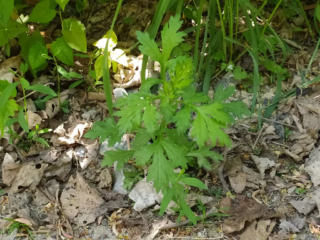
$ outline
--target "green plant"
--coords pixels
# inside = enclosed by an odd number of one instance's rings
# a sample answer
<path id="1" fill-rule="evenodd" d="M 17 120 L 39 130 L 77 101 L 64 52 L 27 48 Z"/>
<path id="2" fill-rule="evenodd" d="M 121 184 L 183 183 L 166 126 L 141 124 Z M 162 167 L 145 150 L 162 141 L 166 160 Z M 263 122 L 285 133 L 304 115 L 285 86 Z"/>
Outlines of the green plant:
<path id="1" fill-rule="evenodd" d="M 11 235 L 17 228 L 17 232 L 27 232 L 28 235 L 30 239 L 35 240 L 34 236 L 33 235 L 31 227 L 29 225 L 16 221 L 12 219 L 3 219 L 11 222 L 11 223 L 5 230 L 1 231 L 0 232 L 1 233 L 8 233 L 6 234 Z"/>
<path id="2" fill-rule="evenodd" d="M 119 109 L 115 114 L 120 120 L 116 123 L 111 117 L 103 122 L 95 122 L 92 129 L 84 136 L 91 139 L 100 138 L 100 143 L 109 137 L 109 147 L 120 141 L 122 134 L 136 132 L 136 137 L 133 143 L 133 148 L 127 151 L 119 149 L 107 152 L 101 166 L 111 166 L 117 160 L 117 170 L 122 169 L 125 163 L 134 157 L 136 165 L 141 166 L 150 165 L 147 180 L 153 182 L 157 192 L 162 191 L 164 196 L 159 213 L 163 214 L 170 201 L 174 200 L 180 208 L 180 215 L 185 215 L 195 224 L 197 219 L 185 201 L 186 189 L 183 184 L 205 189 L 207 188 L 200 180 L 188 177 L 185 171 L 188 167 L 188 159 L 196 158 L 199 166 L 210 169 L 211 165 L 207 158 L 217 161 L 224 159 L 221 155 L 209 149 L 218 144 L 230 146 L 231 142 L 229 138 L 222 129 L 233 123 L 236 117 L 251 114 L 242 102 L 225 103 L 228 97 L 233 95 L 235 88 L 231 87 L 225 89 L 221 86 L 217 89 L 214 100 L 201 93 L 196 93 L 196 88 L 194 82 L 194 71 L 192 59 L 182 56 L 169 60 L 173 48 L 179 45 L 183 40 L 184 33 L 178 31 L 182 23 L 177 15 L 171 18 L 161 31 L 162 43 L 162 53 L 155 41 L 151 39 L 148 33 L 136 32 L 140 44 L 139 48 L 142 53 L 161 64 L 161 79 L 146 79 L 142 84 L 139 93 L 131 94 L 117 100 L 114 106 Z M 157 95 L 150 94 L 150 88 L 155 84 L 162 85 Z M 164 75 L 168 69 L 171 80 L 167 81 Z M 187 137 L 189 133 L 191 138 Z"/>

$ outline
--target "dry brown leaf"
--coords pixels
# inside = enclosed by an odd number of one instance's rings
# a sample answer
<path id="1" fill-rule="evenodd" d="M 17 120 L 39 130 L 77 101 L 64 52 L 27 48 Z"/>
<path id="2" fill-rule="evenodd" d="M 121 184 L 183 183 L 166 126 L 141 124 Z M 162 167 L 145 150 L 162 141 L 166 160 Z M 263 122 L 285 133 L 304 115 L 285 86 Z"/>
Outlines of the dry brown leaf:
<path id="1" fill-rule="evenodd" d="M 42 120 L 42 118 L 37 114 L 33 112 L 28 110 L 27 112 L 28 120 L 28 125 L 29 129 L 33 129 L 36 125 L 40 125 L 40 124 Z"/>
<path id="2" fill-rule="evenodd" d="M 257 222 L 256 220 L 249 224 L 249 225 L 246 229 L 240 236 L 240 240 L 267 240 L 277 222 L 269 220 L 260 220 Z"/>
<path id="3" fill-rule="evenodd" d="M 240 193 L 244 190 L 246 186 L 246 182 L 247 174 L 241 171 L 234 176 L 229 176 L 229 180 L 232 188 L 233 188 L 236 193 Z"/>
<path id="4" fill-rule="evenodd" d="M 310 152 L 308 160 L 306 160 L 305 169 L 306 172 L 310 175 L 312 183 L 316 186 L 320 185 L 320 147 L 314 149 Z"/>
<path id="5" fill-rule="evenodd" d="M 229 233 L 242 230 L 244 226 L 246 221 L 250 222 L 258 218 L 264 217 L 262 218 L 267 219 L 274 217 L 279 217 L 280 214 L 268 209 L 268 207 L 262 204 L 257 203 L 256 201 L 244 195 L 236 195 L 234 199 L 229 198 L 225 198 L 221 200 L 219 208 L 220 212 L 233 215 L 227 218 L 224 222 L 222 228 L 225 233 Z"/>
<path id="6" fill-rule="evenodd" d="M 3 183 L 7 185 L 7 186 L 11 186 L 14 179 L 18 173 L 20 169 L 20 164 L 16 163 L 10 154 L 6 153 L 1 167 L 2 169 L 2 177 Z"/>
<path id="7" fill-rule="evenodd" d="M 269 159 L 270 158 L 264 158 L 252 155 L 251 156 L 251 157 L 255 163 L 260 173 L 262 179 L 264 179 L 265 175 L 265 170 L 270 169 L 270 168 L 275 166 L 276 165 L 274 161 Z"/>
<path id="8" fill-rule="evenodd" d="M 53 118 L 60 110 L 59 104 L 59 100 L 58 98 L 54 98 L 49 100 L 46 102 L 46 107 L 45 111 L 49 118 Z M 60 102 L 62 103 L 66 100 L 68 99 L 68 95 L 64 95 L 66 96 L 60 96 Z"/>
<path id="9" fill-rule="evenodd" d="M 98 185 L 99 188 L 101 189 L 106 188 L 110 188 L 112 185 L 112 177 L 108 168 L 106 168 L 102 170 L 99 177 L 100 177 L 100 181 Z"/>
<path id="10" fill-rule="evenodd" d="M 15 179 L 13 180 L 10 192 L 15 193 L 16 193 L 23 190 L 24 188 L 29 187 L 33 191 L 40 182 L 44 173 L 44 172 L 48 166 L 48 164 L 44 163 L 40 163 L 28 162 L 28 163 L 21 165 L 21 167 L 16 175 Z"/>
<path id="11" fill-rule="evenodd" d="M 100 196 L 96 189 L 90 187 L 83 178 L 80 173 L 77 173 L 76 178 L 70 177 L 68 184 L 66 186 L 62 192 L 61 197 L 61 201 L 63 212 L 65 216 L 74 221 L 78 226 L 84 226 L 91 223 L 95 221 L 96 218 L 102 215 L 107 212 L 107 207 L 104 200 Z"/>

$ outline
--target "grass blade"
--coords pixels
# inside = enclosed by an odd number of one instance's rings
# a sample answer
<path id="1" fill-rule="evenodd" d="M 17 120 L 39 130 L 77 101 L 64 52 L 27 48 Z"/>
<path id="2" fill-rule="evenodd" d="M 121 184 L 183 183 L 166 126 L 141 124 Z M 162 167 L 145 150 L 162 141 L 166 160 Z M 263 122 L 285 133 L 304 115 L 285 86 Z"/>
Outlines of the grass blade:
<path id="1" fill-rule="evenodd" d="M 200 4 L 198 10 L 197 21 L 196 25 L 197 23 L 196 37 L 195 42 L 194 59 L 194 68 L 197 69 L 198 63 L 198 54 L 199 50 L 198 48 L 199 44 L 200 30 L 201 19 L 202 15 L 203 7 L 204 0 L 200 0 Z"/>

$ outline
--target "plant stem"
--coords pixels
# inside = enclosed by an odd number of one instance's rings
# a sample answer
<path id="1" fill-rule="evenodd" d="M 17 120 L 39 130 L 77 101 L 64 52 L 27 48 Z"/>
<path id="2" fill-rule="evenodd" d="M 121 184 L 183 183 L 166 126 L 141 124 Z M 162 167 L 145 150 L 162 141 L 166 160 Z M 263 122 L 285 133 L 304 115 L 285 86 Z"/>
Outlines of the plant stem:
<path id="1" fill-rule="evenodd" d="M 118 3 L 115 14 L 113 18 L 113 19 L 109 33 L 108 39 L 106 43 L 103 61 L 103 82 L 104 90 L 106 98 L 106 102 L 109 112 L 111 119 L 113 119 L 114 121 L 113 112 L 112 92 L 110 78 L 108 57 L 109 52 L 108 48 L 109 42 L 113 28 L 114 28 L 115 22 L 117 18 L 117 16 L 121 7 L 123 0 L 119 0 Z"/>
<path id="2" fill-rule="evenodd" d="M 278 4 L 276 6 L 273 10 L 268 20 L 267 19 L 267 23 L 266 23 L 262 32 L 261 36 L 263 36 L 266 29 L 273 16 L 280 5 L 282 1 L 283 0 L 279 0 Z"/>
<path id="3" fill-rule="evenodd" d="M 60 75 L 58 69 L 58 65 L 56 59 L 54 55 L 52 55 L 55 63 L 57 75 L 58 85 L 58 90 L 57 97 L 58 95 L 59 108 L 61 104 L 60 97 Z"/>
<path id="4" fill-rule="evenodd" d="M 202 15 L 203 7 L 204 0 L 200 0 L 200 3 L 198 11 L 197 27 L 196 34 L 195 44 L 194 57 L 194 68 L 197 69 L 198 63 L 198 54 L 199 50 L 198 48 L 199 44 L 200 30 L 201 19 Z"/>
<path id="5" fill-rule="evenodd" d="M 221 24 L 221 29 L 223 37 L 223 50 L 225 57 L 226 55 L 226 44 L 225 40 L 226 36 L 224 23 L 223 19 L 220 5 L 219 1 L 216 1 L 218 8 L 219 15 Z"/>

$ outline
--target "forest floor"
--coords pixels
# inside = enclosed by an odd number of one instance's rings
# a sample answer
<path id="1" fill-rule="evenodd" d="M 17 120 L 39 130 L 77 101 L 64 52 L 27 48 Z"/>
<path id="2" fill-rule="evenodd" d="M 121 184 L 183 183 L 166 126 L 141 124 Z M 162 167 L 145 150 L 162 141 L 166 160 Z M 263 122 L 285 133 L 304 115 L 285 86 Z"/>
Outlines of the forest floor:
<path id="1" fill-rule="evenodd" d="M 320 126 L 320 84 L 314 84 L 300 92 L 298 88 L 305 81 L 301 76 L 300 67 L 306 68 L 316 47 L 306 32 L 291 35 L 294 22 L 283 21 L 280 12 L 274 20 L 283 22 L 274 28 L 292 49 L 284 65 L 291 76 L 281 83 L 283 91 L 297 89 L 294 94 L 279 102 L 276 110 L 269 119 L 263 119 L 262 128 L 258 128 L 258 114 L 238 121 L 226 131 L 234 143 L 231 148 L 215 147 L 224 157 L 224 162 L 212 162 L 212 170 L 189 168 L 188 173 L 204 182 L 209 190 L 190 190 L 187 199 L 189 206 L 203 219 L 193 226 L 186 218 L 177 223 L 177 214 L 168 208 L 164 216 L 159 216 L 158 211 L 162 196 L 156 192 L 151 183 L 146 182 L 143 170 L 130 163 L 126 165 L 123 171 L 100 167 L 104 152 L 114 148 L 129 149 L 134 136 L 126 134 L 119 144 L 109 149 L 106 141 L 101 144 L 96 140 L 89 140 L 83 136 L 92 126 L 93 122 L 102 120 L 108 116 L 104 93 L 86 89 L 81 85 L 73 89 L 68 89 L 72 81 L 61 79 L 61 97 L 70 102 L 63 111 L 56 107 L 57 99 L 52 99 L 47 102 L 45 110 L 37 111 L 35 105 L 36 93 L 28 97 L 28 109 L 35 114 L 32 120 L 41 123 L 41 127 L 54 130 L 41 136 L 51 144 L 49 148 L 34 142 L 26 152 L 27 140 L 19 140 L 10 145 L 4 137 L 0 143 L 0 157 L 2 161 L 0 201 L 0 228 L 4 230 L 12 229 L 12 232 L 5 231 L 1 234 L 0 239 L 94 239 L 234 239 L 249 240 L 320 239 L 320 187 L 320 148 L 318 143 Z M 114 28 L 118 40 L 117 47 L 127 49 L 136 43 L 135 30 L 144 31 L 153 17 L 158 1 L 124 1 Z M 92 44 L 100 39 L 109 29 L 116 6 L 116 1 L 104 4 L 93 4 L 81 14 L 81 21 L 85 24 L 89 51 L 94 51 Z M 130 52 L 132 68 L 112 76 L 115 99 L 122 92 L 136 92 L 139 88 L 142 59 L 137 48 Z M 222 73 L 212 81 L 209 94 L 212 98 L 217 85 L 237 86 L 237 93 L 231 98 L 244 101 L 250 109 L 253 95 L 243 83 L 234 79 L 232 73 Z M 263 106 L 275 96 L 275 82 L 271 82 L 265 70 L 261 69 L 263 77 L 259 98 Z M 17 43 L 16 53 L 9 58 L 1 54 L 0 69 L 19 67 L 22 60 Z M 76 57 L 74 71 L 83 75 L 89 74 L 88 58 Z M 59 22 L 52 21 L 44 31 L 48 39 L 61 35 Z M 311 79 L 320 73 L 320 55 L 316 54 L 309 74 Z M 244 55 L 238 63 L 249 73 L 253 67 L 250 55 Z M 13 223 L 5 219 L 13 219 L 30 226 L 31 235 L 23 228 L 12 228 Z M 42 84 L 57 81 L 48 71 L 39 77 Z M 194 34 L 190 33 L 186 38 L 187 44 L 194 46 Z M 67 16 L 74 15 L 71 8 L 63 12 Z M 125 23 L 133 15 L 137 21 Z M 25 139 L 26 133 L 20 129 L 18 133 Z M 169 12 L 164 19 L 161 28 L 169 18 Z M 191 22 L 185 21 L 183 27 L 191 26 Z M 148 70 L 158 75 L 157 68 Z"/>

